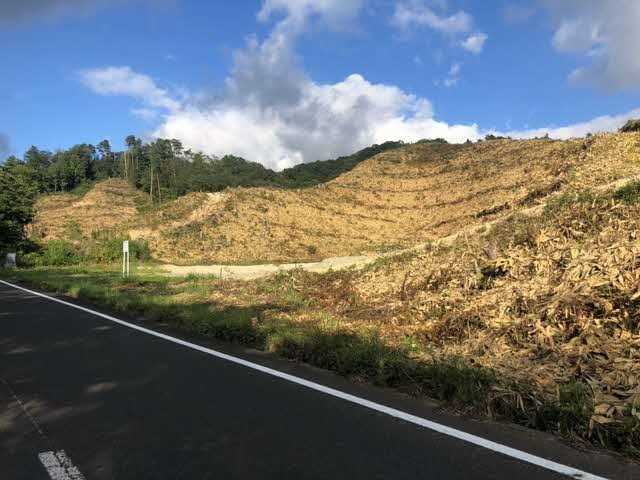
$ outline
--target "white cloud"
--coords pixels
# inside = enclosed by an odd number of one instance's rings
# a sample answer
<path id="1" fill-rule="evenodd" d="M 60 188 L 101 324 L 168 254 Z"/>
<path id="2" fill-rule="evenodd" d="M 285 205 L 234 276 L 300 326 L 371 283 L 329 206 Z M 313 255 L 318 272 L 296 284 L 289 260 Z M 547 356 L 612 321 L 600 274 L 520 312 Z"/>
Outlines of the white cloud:
<path id="1" fill-rule="evenodd" d="M 130 67 L 125 66 L 123 67 L 112 67 L 84 70 L 79 73 L 81 81 L 88 87 L 96 93 L 103 95 L 127 95 L 142 101 L 151 106 L 157 108 L 161 108 L 173 111 L 180 108 L 180 103 L 172 98 L 167 90 L 158 87 L 150 76 L 134 72 Z"/>
<path id="2" fill-rule="evenodd" d="M 552 43 L 557 52 L 584 55 L 589 62 L 571 72 L 570 79 L 575 82 L 593 85 L 606 90 L 640 89 L 640 56 L 637 52 L 637 47 L 640 43 L 640 0 L 630 0 L 604 1 L 600 0 L 545 0 L 545 4 L 552 15 L 555 27 Z"/>
<path id="3" fill-rule="evenodd" d="M 268 38 L 262 42 L 252 37 L 246 47 L 235 55 L 235 64 L 222 99 L 206 105 L 190 104 L 168 115 L 155 132 L 156 136 L 180 138 L 187 147 L 218 155 L 234 153 L 276 169 L 280 169 L 302 162 L 333 157 L 349 153 L 374 143 L 394 139 L 410 141 L 436 136 L 458 141 L 479 138 L 477 126 L 451 126 L 433 119 L 433 110 L 429 100 L 405 92 L 396 86 L 372 83 L 355 73 L 340 82 L 323 84 L 311 80 L 298 64 L 292 48 L 296 37 L 307 23 L 310 16 L 317 15 L 339 24 L 353 20 L 361 3 L 353 1 L 347 9 L 343 2 L 329 1 L 323 2 L 274 0 L 264 4 L 258 18 L 265 20 L 278 11 L 284 11 L 286 16 L 276 24 Z M 456 74 L 460 67 L 453 67 Z"/>
<path id="4" fill-rule="evenodd" d="M 485 33 L 479 32 L 470 33 L 473 28 L 474 20 L 470 14 L 462 10 L 451 14 L 438 14 L 422 0 L 404 0 L 396 3 L 391 24 L 403 30 L 408 30 L 414 27 L 427 27 L 446 35 L 454 40 L 453 43 L 470 52 L 480 54 L 488 37 Z M 447 7 L 446 2 L 442 2 L 439 6 L 444 11 Z M 462 38 L 465 34 L 467 38 Z"/>
<path id="5" fill-rule="evenodd" d="M 400 28 L 406 29 L 415 26 L 425 26 L 444 33 L 449 34 L 465 33 L 471 30 L 473 24 L 473 20 L 472 16 L 462 10 L 450 15 L 439 15 L 423 2 L 415 0 L 408 2 L 400 2 L 396 4 L 394 14 L 392 20 L 392 24 Z"/>
<path id="6" fill-rule="evenodd" d="M 621 114 L 600 116 L 587 121 L 565 126 L 552 126 L 544 128 L 521 130 L 516 130 L 500 134 L 510 136 L 514 138 L 526 138 L 541 137 L 548 133 L 551 138 L 562 139 L 566 139 L 576 137 L 583 137 L 588 133 L 598 133 L 615 131 L 623 125 L 627 120 L 640 117 L 640 108 Z"/>
<path id="7" fill-rule="evenodd" d="M 336 28 L 344 26 L 357 16 L 363 6 L 364 0 L 265 0 L 258 14 L 258 19 L 264 22 L 268 21 L 273 15 L 279 12 L 285 12 L 285 18 L 278 24 L 279 28 L 291 28 L 297 30 L 303 29 L 309 18 L 316 16 L 320 17 L 322 21 L 332 27 Z"/>
<path id="8" fill-rule="evenodd" d="M 281 169 L 298 163 L 347 154 L 369 145 L 392 139 L 411 141 L 426 137 L 441 136 L 453 141 L 463 141 L 467 138 L 478 138 L 477 126 L 457 126 L 451 129 L 446 123 L 434 121 L 431 104 L 425 99 L 409 94 L 394 86 L 370 83 L 361 76 L 355 74 L 336 84 L 318 84 L 308 80 L 299 85 L 299 94 L 293 102 L 267 106 L 258 102 L 224 104 L 211 109 L 188 108 L 168 116 L 162 126 L 154 133 L 158 136 L 180 138 L 188 147 L 219 155 L 231 152 L 262 163 L 272 168 Z"/>
<path id="9" fill-rule="evenodd" d="M 461 43 L 462 48 L 472 53 L 477 54 L 481 53 L 485 42 L 489 36 L 483 33 L 479 32 L 473 34 L 469 36 L 463 41 Z"/>
<path id="10" fill-rule="evenodd" d="M 134 113 L 150 117 L 155 111 L 163 113 L 153 136 L 180 139 L 186 147 L 218 156 L 233 153 L 276 169 L 282 169 L 295 164 L 347 154 L 369 145 L 390 140 L 415 141 L 424 138 L 444 138 L 452 142 L 476 140 L 493 131 L 483 130 L 476 124 L 451 124 L 435 119 L 431 103 L 427 99 L 407 92 L 396 86 L 371 82 L 356 73 L 334 83 L 320 83 L 311 79 L 300 66 L 293 48 L 296 38 L 303 30 L 310 16 L 319 16 L 342 24 L 355 18 L 358 10 L 342 10 L 338 3 L 327 0 L 323 2 L 274 0 L 265 3 L 260 17 L 266 19 L 280 11 L 285 16 L 275 24 L 269 36 L 263 42 L 251 37 L 245 48 L 236 53 L 233 68 L 222 93 L 214 98 L 171 91 L 159 87 L 153 79 L 128 67 L 113 67 L 83 71 L 80 79 L 95 92 L 104 95 L 127 95 L 139 100 L 142 105 Z M 640 115 L 640 110 L 613 117 L 600 117 L 591 121 L 571 126 L 507 132 L 502 134 L 517 137 L 541 136 L 547 133 L 558 138 L 617 128 L 629 117 Z M 448 69 L 450 87 L 456 82 L 461 69 L 460 64 L 455 63 Z"/>

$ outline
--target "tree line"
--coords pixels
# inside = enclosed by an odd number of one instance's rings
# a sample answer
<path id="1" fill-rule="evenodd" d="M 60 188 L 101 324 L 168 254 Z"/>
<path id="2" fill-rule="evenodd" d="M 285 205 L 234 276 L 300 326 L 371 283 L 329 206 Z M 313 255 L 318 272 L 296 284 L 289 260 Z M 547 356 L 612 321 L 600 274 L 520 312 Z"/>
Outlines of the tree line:
<path id="1" fill-rule="evenodd" d="M 163 202 L 195 191 L 208 192 L 220 191 L 227 187 L 262 187 L 295 188 L 308 187 L 326 182 L 353 168 L 362 161 L 384 151 L 402 146 L 403 142 L 388 142 L 363 149 L 351 155 L 334 159 L 303 164 L 278 172 L 266 168 L 260 163 L 248 161 L 238 156 L 227 155 L 220 158 L 186 149 L 178 139 L 159 139 L 146 143 L 132 135 L 125 138 L 125 151 L 114 151 L 107 139 L 95 145 L 85 143 L 76 145 L 68 149 L 52 152 L 31 146 L 21 158 L 12 155 L 0 167 L 0 250 L 24 240 L 24 227 L 33 218 L 33 207 L 38 195 L 56 192 L 67 192 L 86 187 L 97 181 L 113 178 L 123 178 L 133 186 L 148 193 L 153 202 Z"/>
<path id="2" fill-rule="evenodd" d="M 278 172 L 266 168 L 262 165 L 233 155 L 227 155 L 220 158 L 185 149 L 178 139 L 160 139 L 147 143 L 132 135 L 125 139 L 126 151 L 114 151 L 106 139 L 95 145 L 81 144 L 53 153 L 33 146 L 26 151 L 22 159 L 13 156 L 8 158 L 2 168 L 18 173 L 26 180 L 32 183 L 37 192 L 42 193 L 70 191 L 86 183 L 113 178 L 124 178 L 134 186 L 150 194 L 153 201 L 161 201 L 175 198 L 193 191 L 215 192 L 230 187 L 272 186 L 282 188 L 294 188 L 307 187 L 328 181 L 353 168 L 362 161 L 381 152 L 401 146 L 403 142 L 386 142 L 380 145 L 373 145 L 351 155 L 334 159 L 303 164 Z"/>

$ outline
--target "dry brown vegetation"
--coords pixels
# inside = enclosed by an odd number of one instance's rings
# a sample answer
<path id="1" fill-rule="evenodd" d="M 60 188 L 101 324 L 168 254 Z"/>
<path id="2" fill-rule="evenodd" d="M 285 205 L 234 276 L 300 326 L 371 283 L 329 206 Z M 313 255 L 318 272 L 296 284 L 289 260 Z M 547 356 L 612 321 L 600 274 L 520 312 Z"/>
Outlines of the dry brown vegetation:
<path id="1" fill-rule="evenodd" d="M 418 144 L 378 155 L 326 185 L 303 190 L 231 189 L 219 194 L 192 194 L 142 214 L 136 214 L 133 202 L 115 181 L 97 192 L 111 192 L 94 206 L 59 196 L 43 200 L 35 227 L 45 228 L 48 236 L 65 234 L 56 226 L 74 218 L 86 229 L 94 219 L 149 240 L 157 259 L 187 262 L 246 262 L 308 259 L 370 251 L 387 247 L 427 244 L 398 256 L 383 257 L 364 269 L 315 274 L 299 270 L 250 283 L 193 278 L 170 280 L 172 288 L 162 287 L 162 309 L 167 295 L 177 304 L 171 315 L 198 304 L 202 332 L 247 342 L 294 358 L 370 379 L 382 374 L 384 383 L 402 387 L 415 382 L 415 388 L 432 396 L 540 428 L 573 434 L 640 456 L 640 185 L 628 180 L 640 176 L 640 133 L 622 133 L 568 141 L 534 140 L 499 140 L 469 145 Z M 114 208 L 111 194 L 129 207 L 129 217 L 109 223 L 105 219 Z M 211 311 L 242 312 L 237 324 L 225 317 L 212 326 Z M 437 370 L 433 365 L 455 365 L 448 370 Z M 402 356 L 389 361 L 390 350 Z"/>
<path id="2" fill-rule="evenodd" d="M 268 280 L 250 283 L 228 282 L 209 291 L 211 301 L 218 305 L 267 307 L 261 318 L 270 318 L 326 332 L 375 333 L 385 345 L 408 354 L 413 360 L 434 364 L 450 364 L 453 359 L 470 368 L 480 366 L 496 373 L 497 381 L 487 386 L 480 410 L 540 428 L 555 430 L 617 448 L 637 457 L 640 453 L 640 188 L 639 182 L 615 191 L 597 194 L 585 190 L 557 197 L 539 218 L 515 216 L 498 222 L 483 235 L 458 239 L 451 245 L 432 244 L 421 250 L 393 258 L 383 258 L 363 271 L 344 271 L 318 275 L 299 270 Z"/>
<path id="3" fill-rule="evenodd" d="M 291 191 L 263 188 L 231 189 L 214 196 L 195 193 L 179 199 L 144 219 L 140 230 L 132 233 L 147 237 L 158 258 L 175 263 L 233 263 L 307 261 L 334 256 L 358 254 L 391 247 L 407 247 L 453 233 L 464 227 L 504 216 L 524 206 L 533 205 L 554 191 L 592 186 L 639 172 L 637 145 L 640 141 L 637 135 L 608 135 L 586 140 L 561 141 L 537 140 L 516 141 L 502 140 L 469 145 L 418 144 L 376 156 L 327 184 L 308 189 Z"/>
<path id="4" fill-rule="evenodd" d="M 100 184 L 79 202 L 62 195 L 46 198 L 38 205 L 39 214 L 32 227 L 46 239 L 64 236 L 66 225 L 76 222 L 82 230 L 120 227 L 134 237 L 148 240 L 155 257 L 162 261 L 182 264 L 283 262 L 317 260 L 328 257 L 372 252 L 397 247 L 408 247 L 455 233 L 461 229 L 511 214 L 519 209 L 542 202 L 551 193 L 570 189 L 591 187 L 639 173 L 639 134 L 609 134 L 569 141 L 537 140 L 494 140 L 469 145 L 417 144 L 378 155 L 362 163 L 352 171 L 324 185 L 300 190 L 282 190 L 270 188 L 229 189 L 219 194 L 193 193 L 138 215 L 130 192 L 126 184 L 114 180 Z"/>
<path id="5" fill-rule="evenodd" d="M 331 308 L 338 314 L 381 326 L 389 343 L 399 344 L 409 338 L 425 347 L 424 356 L 458 356 L 498 371 L 503 377 L 534 386 L 535 394 L 556 396 L 558 386 L 577 381 L 589 386 L 594 403 L 591 426 L 640 419 L 640 215 L 639 205 L 627 206 L 609 198 L 587 197 L 550 209 L 541 219 L 512 219 L 498 224 L 485 236 L 458 240 L 452 247 L 429 247 L 414 256 L 374 267 L 362 275 L 352 275 L 347 286 L 356 302 L 344 308 Z M 519 401 L 531 405 L 531 399 L 510 398 L 512 391 L 495 392 L 516 409 Z M 332 299 L 324 303 L 327 309 L 336 303 Z"/>
<path id="6" fill-rule="evenodd" d="M 90 234 L 95 231 L 101 231 L 117 229 L 138 215 L 138 203 L 145 200 L 145 194 L 137 191 L 123 181 L 112 179 L 97 184 L 81 198 L 69 193 L 44 196 L 36 204 L 36 216 L 33 222 L 29 227 L 29 233 L 31 237 L 39 241 L 45 241 L 53 239 L 60 239 L 75 240 L 77 236 Z"/>

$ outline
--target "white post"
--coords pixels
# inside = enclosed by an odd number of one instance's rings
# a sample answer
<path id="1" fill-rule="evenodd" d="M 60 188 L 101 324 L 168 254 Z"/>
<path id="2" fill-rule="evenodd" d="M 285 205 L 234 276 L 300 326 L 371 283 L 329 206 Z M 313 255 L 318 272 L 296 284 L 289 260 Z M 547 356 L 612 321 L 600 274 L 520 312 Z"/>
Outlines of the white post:
<path id="1" fill-rule="evenodd" d="M 123 241 L 123 274 L 122 272 L 123 278 L 130 276 L 129 275 L 130 268 L 129 253 L 129 242 L 130 241 L 127 240 Z"/>

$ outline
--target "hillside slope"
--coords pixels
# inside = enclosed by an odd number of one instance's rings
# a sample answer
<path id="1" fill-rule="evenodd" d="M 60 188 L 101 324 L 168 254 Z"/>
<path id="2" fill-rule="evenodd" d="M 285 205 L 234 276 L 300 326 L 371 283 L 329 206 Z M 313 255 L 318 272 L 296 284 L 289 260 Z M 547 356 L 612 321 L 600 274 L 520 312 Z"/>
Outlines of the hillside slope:
<path id="1" fill-rule="evenodd" d="M 269 188 L 235 188 L 216 193 L 193 193 L 137 215 L 132 193 L 124 183 L 113 180 L 100 184 L 81 201 L 58 196 L 42 199 L 33 228 L 44 239 L 68 236 L 69 224 L 84 231 L 108 228 L 148 240 L 155 257 L 163 261 L 181 264 L 286 262 L 319 260 L 328 257 L 361 254 L 410 246 L 455 233 L 463 228 L 493 220 L 543 201 L 550 193 L 591 187 L 640 173 L 640 133 L 601 135 L 583 140 L 555 141 L 546 139 L 528 140 L 497 140 L 464 145 L 421 143 L 382 153 L 361 163 L 351 171 L 327 183 L 306 189 L 288 190 Z"/>
<path id="2" fill-rule="evenodd" d="M 132 188 L 123 180 L 111 179 L 96 184 L 90 191 L 80 198 L 68 193 L 53 194 L 42 197 L 35 205 L 36 215 L 28 230 L 31 237 L 39 241 L 45 241 L 61 238 L 71 240 L 76 236 L 80 234 L 88 235 L 95 231 L 118 229 L 138 215 L 137 204 L 148 201 L 145 194 Z"/>
<path id="3" fill-rule="evenodd" d="M 267 188 L 229 189 L 215 195 L 197 193 L 186 196 L 135 222 L 140 226 L 131 230 L 132 236 L 148 238 L 157 258 L 176 263 L 239 263 L 305 261 L 409 246 L 453 233 L 461 228 L 504 215 L 523 207 L 532 205 L 552 192 L 572 188 L 583 188 L 640 173 L 639 134 L 618 134 L 599 136 L 591 139 L 566 141 L 534 140 L 501 140 L 468 145 L 418 144 L 378 155 L 362 163 L 353 170 L 328 183 L 309 189 L 287 191 Z"/>
<path id="4" fill-rule="evenodd" d="M 290 285 L 317 310 L 328 310 L 337 324 L 346 329 L 376 329 L 387 345 L 410 349 L 414 357 L 428 361 L 458 358 L 470 365 L 481 365 L 499 373 L 501 386 L 494 388 L 486 402 L 489 410 L 544 429 L 562 430 L 640 455 L 640 182 L 636 181 L 611 191 L 573 193 L 556 197 L 537 218 L 515 216 L 499 221 L 484 233 L 459 238 L 450 245 L 436 243 L 398 257 L 381 259 L 363 271 L 337 272 L 318 277 L 301 271 L 293 272 Z M 562 410 L 550 416 L 540 405 L 556 402 Z"/>

